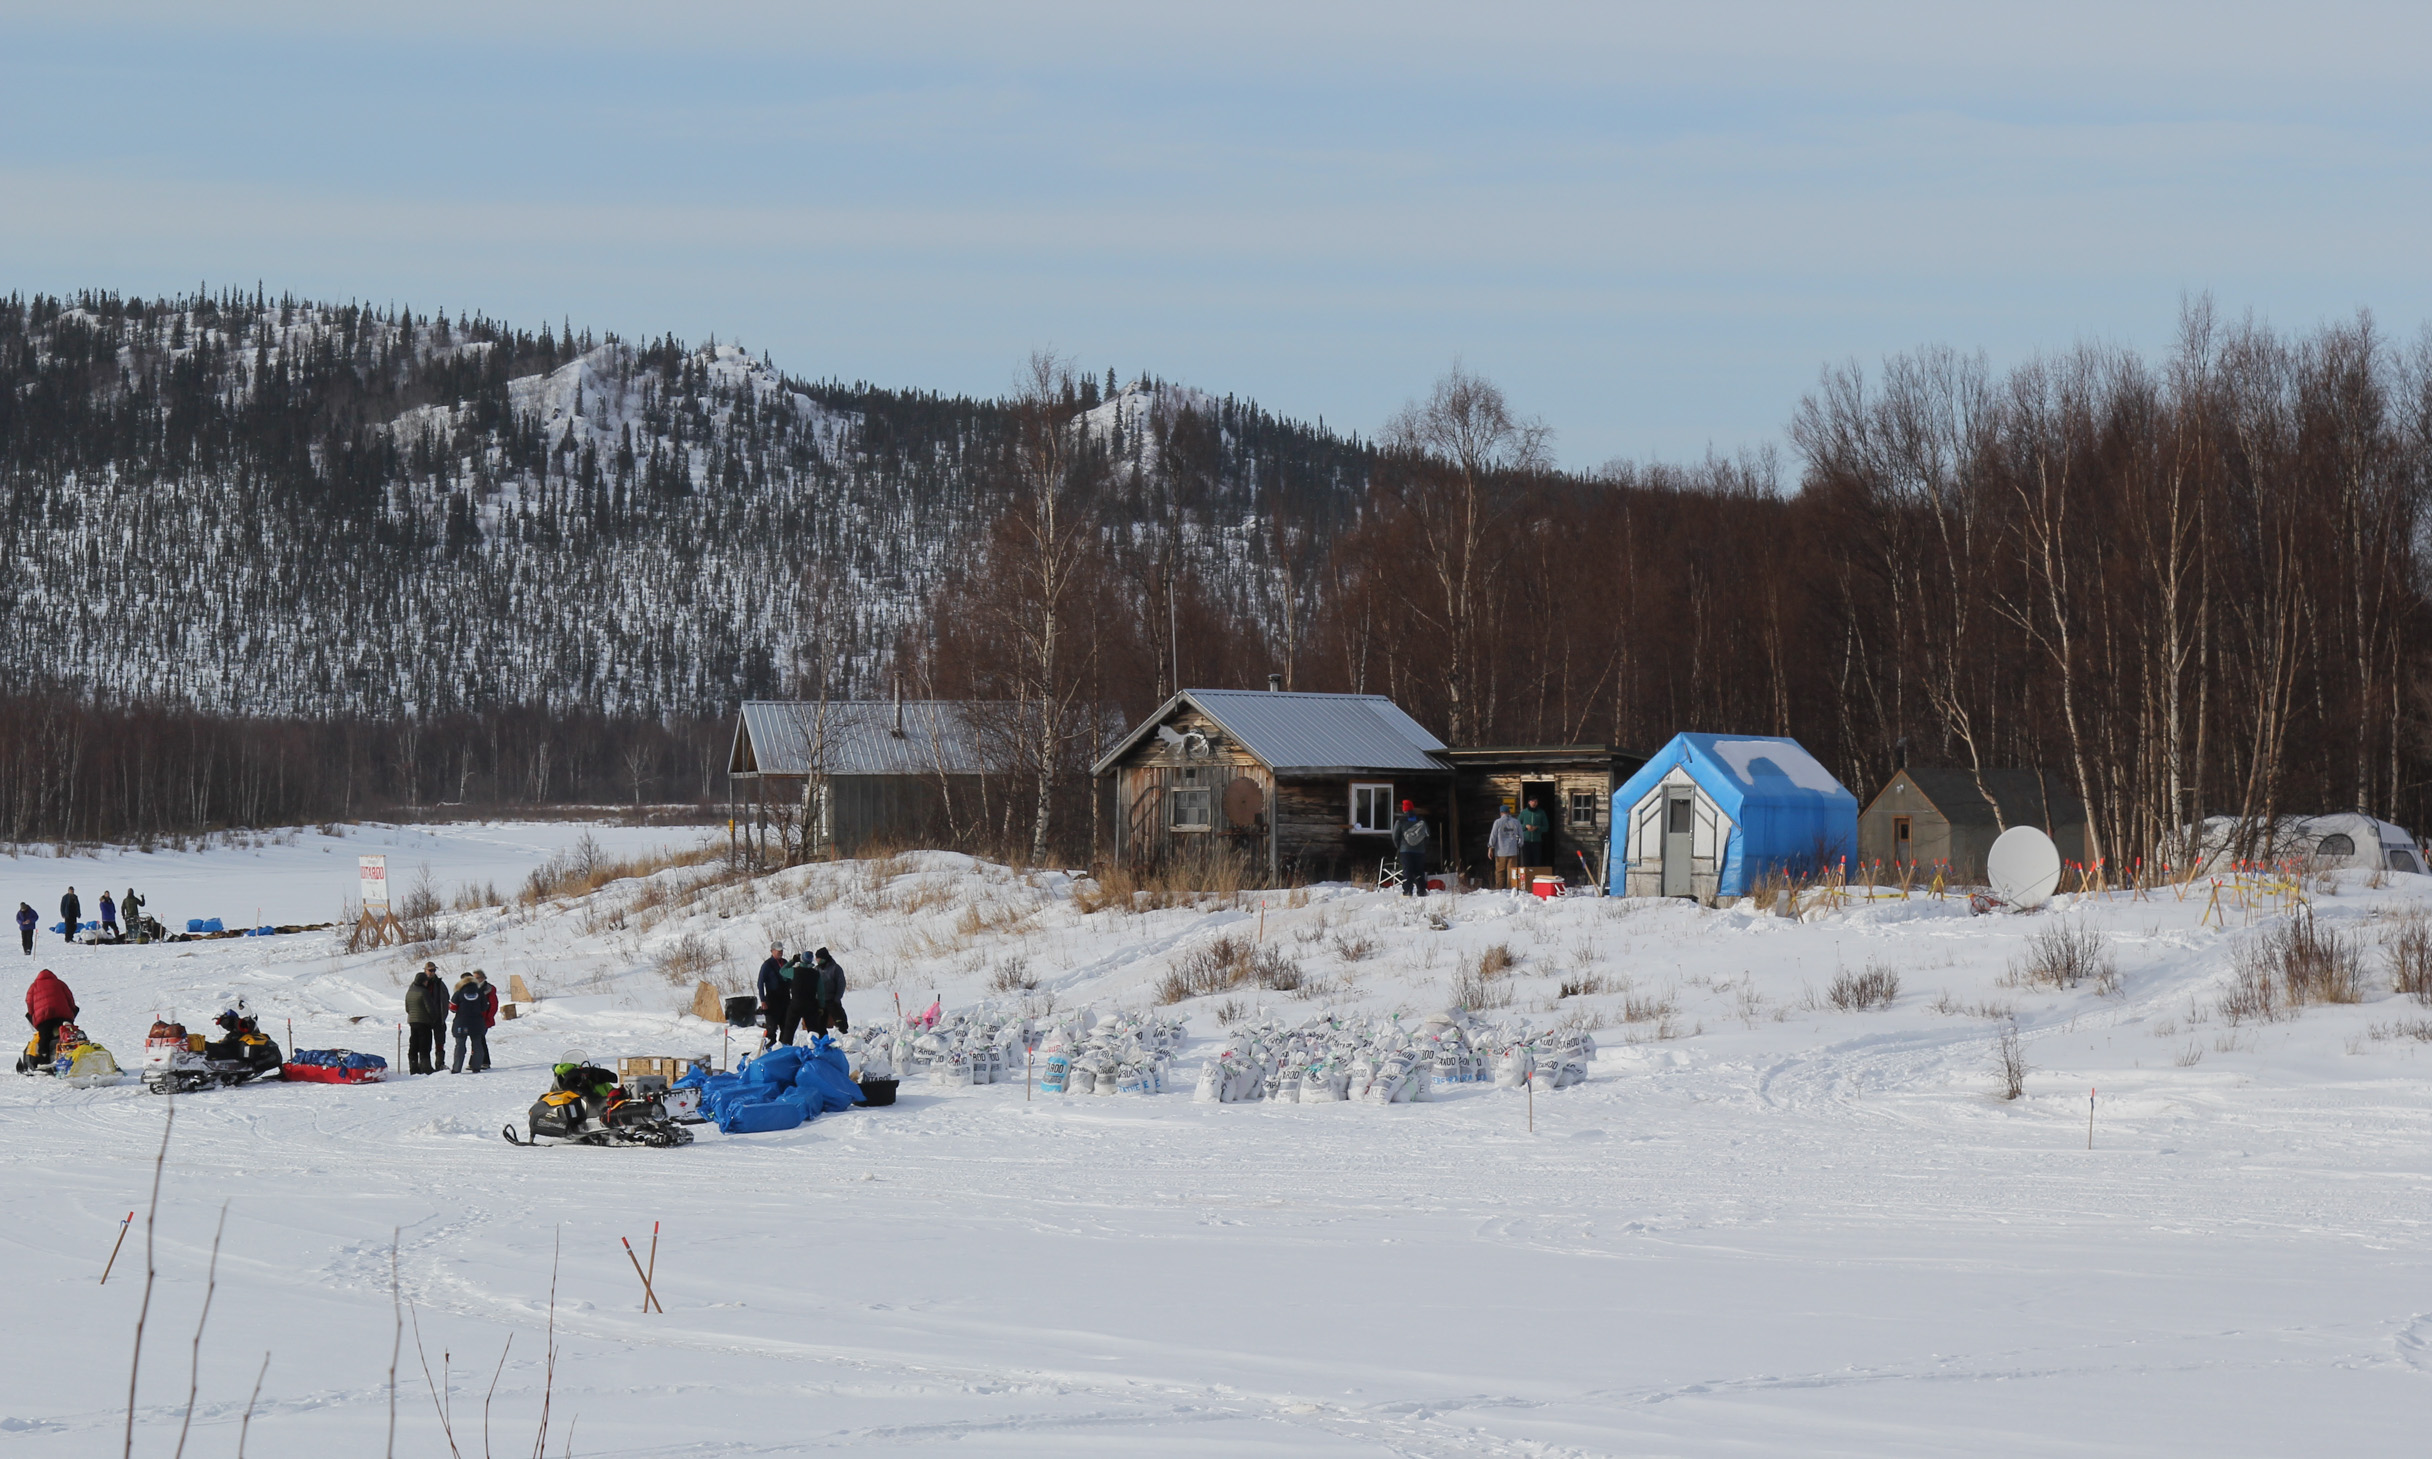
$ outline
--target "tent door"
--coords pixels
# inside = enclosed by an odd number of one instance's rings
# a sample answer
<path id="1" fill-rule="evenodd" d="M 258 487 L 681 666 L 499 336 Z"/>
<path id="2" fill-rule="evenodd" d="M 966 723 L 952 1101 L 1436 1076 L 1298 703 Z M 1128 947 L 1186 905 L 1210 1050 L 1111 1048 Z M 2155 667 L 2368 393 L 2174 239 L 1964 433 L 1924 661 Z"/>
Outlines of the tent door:
<path id="1" fill-rule="evenodd" d="M 1691 875 L 1693 830 L 1695 806 L 1692 792 L 1682 790 L 1669 793 L 1666 800 L 1663 839 L 1662 874 L 1662 895 L 1666 897 L 1684 897 L 1693 895 Z"/>

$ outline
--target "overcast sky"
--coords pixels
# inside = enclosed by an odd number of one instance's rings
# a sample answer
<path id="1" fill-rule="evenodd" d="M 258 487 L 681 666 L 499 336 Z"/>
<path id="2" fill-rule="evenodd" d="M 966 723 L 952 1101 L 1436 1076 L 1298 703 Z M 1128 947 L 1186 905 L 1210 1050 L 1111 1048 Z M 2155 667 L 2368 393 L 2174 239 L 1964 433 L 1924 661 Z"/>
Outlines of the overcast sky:
<path id="1" fill-rule="evenodd" d="M 1031 348 L 1054 347 L 1094 372 L 1154 373 L 1367 434 L 1457 357 L 1553 425 L 1567 465 L 1769 445 L 1823 365 L 1943 341 L 2012 361 L 2086 340 L 2160 349 L 2188 293 L 2295 328 L 2370 310 L 2407 340 L 2432 316 L 2428 13 L 2421 5 L 1233 5 L 391 4 L 349 18 L 343 5 L 0 4 L 0 290 L 175 290 L 208 281 L 647 334 L 743 341 L 794 373 L 993 395 Z"/>

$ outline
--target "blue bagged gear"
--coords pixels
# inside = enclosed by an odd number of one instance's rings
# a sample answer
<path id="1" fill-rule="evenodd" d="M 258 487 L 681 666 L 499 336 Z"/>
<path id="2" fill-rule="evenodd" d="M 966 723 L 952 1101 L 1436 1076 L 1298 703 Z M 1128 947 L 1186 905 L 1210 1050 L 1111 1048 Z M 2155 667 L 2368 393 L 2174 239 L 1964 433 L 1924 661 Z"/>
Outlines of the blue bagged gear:
<path id="1" fill-rule="evenodd" d="M 804 1122 L 805 1116 L 801 1104 L 791 1100 L 770 1100 L 734 1106 L 718 1118 L 718 1127 L 725 1135 L 773 1132 L 796 1128 Z"/>
<path id="2" fill-rule="evenodd" d="M 806 1049 L 790 1045 L 780 1045 L 749 1060 L 742 1068 L 742 1077 L 746 1082 L 769 1088 L 782 1088 L 792 1084 L 808 1054 Z"/>
<path id="3" fill-rule="evenodd" d="M 850 1108 L 861 1101 L 860 1088 L 823 1058 L 807 1060 L 797 1078 L 796 1089 L 806 1100 L 816 1101 L 822 1112 L 834 1112 Z"/>

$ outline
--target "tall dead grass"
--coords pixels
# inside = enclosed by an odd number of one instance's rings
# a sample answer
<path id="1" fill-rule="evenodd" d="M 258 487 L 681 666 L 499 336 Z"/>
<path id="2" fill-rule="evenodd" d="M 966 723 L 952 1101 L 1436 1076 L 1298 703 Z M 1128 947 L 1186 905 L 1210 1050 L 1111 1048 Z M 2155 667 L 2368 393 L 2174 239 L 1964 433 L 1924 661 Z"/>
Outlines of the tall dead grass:
<path id="1" fill-rule="evenodd" d="M 1086 914 L 1108 909 L 1135 912 L 1233 902 L 1252 885 L 1251 858 L 1245 853 L 1221 846 L 1173 855 L 1154 867 L 1142 868 L 1118 860 L 1095 870 L 1088 879 L 1076 884 L 1073 894 L 1075 905 Z"/>
<path id="2" fill-rule="evenodd" d="M 1159 1001 L 1168 1004 L 1248 985 L 1285 993 L 1299 991 L 1307 981 L 1300 965 L 1272 944 L 1258 945 L 1240 937 L 1224 936 L 1182 955 L 1161 979 L 1158 988 Z"/>
<path id="3" fill-rule="evenodd" d="M 616 881 L 649 876 L 672 868 L 698 866 L 725 859 L 724 849 L 707 842 L 691 848 L 657 850 L 639 857 L 613 857 L 588 832 L 571 847 L 550 858 L 528 876 L 517 901 L 528 908 L 549 900 L 584 896 Z M 688 889 L 696 895 L 705 885 L 728 878 L 712 877 Z"/>

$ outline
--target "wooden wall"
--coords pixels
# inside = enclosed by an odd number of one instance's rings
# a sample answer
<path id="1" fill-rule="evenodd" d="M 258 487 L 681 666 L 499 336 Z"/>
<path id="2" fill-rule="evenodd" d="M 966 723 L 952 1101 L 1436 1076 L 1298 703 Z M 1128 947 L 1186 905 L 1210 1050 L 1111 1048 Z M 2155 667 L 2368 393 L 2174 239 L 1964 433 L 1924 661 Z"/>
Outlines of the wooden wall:
<path id="1" fill-rule="evenodd" d="M 1610 834 L 1611 794 L 1618 782 L 1609 766 L 1599 765 L 1532 766 L 1508 769 L 1464 767 L 1459 772 L 1461 863 L 1481 884 L 1492 871 L 1486 838 L 1503 800 L 1510 800 L 1516 809 L 1524 809 L 1523 784 L 1551 783 L 1555 788 L 1546 812 L 1552 822 L 1545 851 L 1558 872 L 1573 881 L 1593 881 L 1593 872 L 1582 872 L 1577 852 L 1584 852 L 1590 869 L 1601 865 Z M 1592 792 L 1598 810 L 1594 824 L 1573 829 L 1568 823 L 1569 797 L 1572 792 Z"/>

